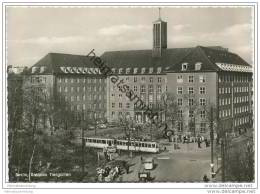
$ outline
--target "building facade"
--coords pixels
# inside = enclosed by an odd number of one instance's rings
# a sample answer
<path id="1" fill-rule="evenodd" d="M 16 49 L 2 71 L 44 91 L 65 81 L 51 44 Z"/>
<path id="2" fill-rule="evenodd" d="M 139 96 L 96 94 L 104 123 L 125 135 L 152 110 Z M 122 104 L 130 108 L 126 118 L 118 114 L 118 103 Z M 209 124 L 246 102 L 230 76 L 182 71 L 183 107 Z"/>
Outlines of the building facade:
<path id="1" fill-rule="evenodd" d="M 206 47 L 199 46 L 190 48 L 167 48 L 167 23 L 160 18 L 153 23 L 153 49 L 147 50 L 109 51 L 104 53 L 101 58 L 114 75 L 104 76 L 91 60 L 85 56 L 50 53 L 29 69 L 30 73 L 29 80 L 44 80 L 52 93 L 60 100 L 66 103 L 71 111 L 80 112 L 84 115 L 84 119 L 91 118 L 99 118 L 110 122 L 119 121 L 121 117 L 129 116 L 138 123 L 143 123 L 151 121 L 147 109 L 155 111 L 162 122 L 168 122 L 165 107 L 165 94 L 170 93 L 174 98 L 176 115 L 171 115 L 175 120 L 170 127 L 178 133 L 201 134 L 209 134 L 209 108 L 214 108 L 214 122 L 217 127 L 231 132 L 238 132 L 252 123 L 252 68 L 247 62 L 237 55 L 220 46 Z M 121 89 L 125 87 L 133 92 L 135 99 L 129 98 Z M 111 80 L 115 74 L 120 81 L 115 85 Z"/>

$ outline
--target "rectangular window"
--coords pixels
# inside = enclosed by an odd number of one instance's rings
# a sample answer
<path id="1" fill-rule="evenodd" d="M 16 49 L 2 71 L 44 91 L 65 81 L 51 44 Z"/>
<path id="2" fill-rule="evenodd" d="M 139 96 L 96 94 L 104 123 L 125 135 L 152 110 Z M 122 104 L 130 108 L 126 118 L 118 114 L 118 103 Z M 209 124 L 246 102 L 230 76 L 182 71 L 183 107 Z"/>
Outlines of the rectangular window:
<path id="1" fill-rule="evenodd" d="M 115 108 L 115 103 L 113 103 L 111 104 L 112 108 Z"/>
<path id="2" fill-rule="evenodd" d="M 178 87 L 177 90 L 177 94 L 182 94 L 183 92 L 182 87 Z"/>
<path id="3" fill-rule="evenodd" d="M 74 92 L 74 87 L 71 87 L 71 92 Z"/>
<path id="4" fill-rule="evenodd" d="M 75 101 L 74 100 L 74 96 L 71 96 L 71 102 Z"/>
<path id="5" fill-rule="evenodd" d="M 152 84 L 153 81 L 153 77 L 150 77 L 149 80 Z"/>
<path id="6" fill-rule="evenodd" d="M 145 85 L 141 85 L 140 87 L 140 91 L 141 93 L 145 93 Z"/>
<path id="7" fill-rule="evenodd" d="M 143 81 L 145 81 L 145 77 L 141 77 L 141 81 L 145 82 Z"/>
<path id="8" fill-rule="evenodd" d="M 205 83 L 206 81 L 206 80 L 205 76 L 201 75 L 199 77 L 199 82 L 201 83 Z"/>
<path id="9" fill-rule="evenodd" d="M 126 108 L 130 108 L 130 103 L 126 103 Z"/>
<path id="10" fill-rule="evenodd" d="M 206 91 L 205 87 L 200 87 L 200 94 L 205 94 L 206 92 Z"/>
<path id="11" fill-rule="evenodd" d="M 153 85 L 149 85 L 148 91 L 149 93 L 153 93 Z"/>
<path id="12" fill-rule="evenodd" d="M 194 76 L 189 76 L 188 78 L 188 82 L 191 83 L 195 82 L 194 81 Z"/>
<path id="13" fill-rule="evenodd" d="M 182 75 L 178 75 L 177 78 L 177 83 L 183 83 L 183 76 Z"/>
<path id="14" fill-rule="evenodd" d="M 137 82 L 137 77 L 134 77 L 134 82 Z"/>
<path id="15" fill-rule="evenodd" d="M 189 110 L 189 117 L 192 118 L 194 117 L 194 111 L 193 110 Z"/>
<path id="16" fill-rule="evenodd" d="M 206 104 L 206 99 L 204 98 L 200 98 L 200 104 L 201 106 L 205 106 Z"/>
<path id="17" fill-rule="evenodd" d="M 161 83 L 162 80 L 161 77 L 158 77 L 158 83 Z"/>
<path id="18" fill-rule="evenodd" d="M 161 85 L 157 85 L 157 92 L 159 93 L 163 92 L 162 91 Z"/>
<path id="19" fill-rule="evenodd" d="M 122 108 L 122 103 L 119 103 L 119 108 Z"/>
<path id="20" fill-rule="evenodd" d="M 134 92 L 137 92 L 137 86 L 134 86 Z"/>
<path id="21" fill-rule="evenodd" d="M 177 114 L 178 118 L 182 118 L 183 111 L 182 110 L 178 110 Z"/>
<path id="22" fill-rule="evenodd" d="M 186 71 L 188 68 L 188 63 L 183 63 L 182 66 L 182 71 Z"/>
<path id="23" fill-rule="evenodd" d="M 205 119 L 206 114 L 205 116 L 205 110 L 201 110 L 203 111 L 200 111 L 200 117 L 204 119 Z"/>
<path id="24" fill-rule="evenodd" d="M 180 132 L 184 131 L 183 130 L 183 123 L 182 122 L 178 122 L 177 125 L 177 130 Z"/>
<path id="25" fill-rule="evenodd" d="M 178 106 L 182 106 L 183 102 L 183 99 L 182 98 L 178 98 L 177 102 Z"/>
<path id="26" fill-rule="evenodd" d="M 189 98 L 188 101 L 189 106 L 193 106 L 194 102 L 194 99 L 193 98 Z"/>
<path id="27" fill-rule="evenodd" d="M 188 94 L 193 94 L 194 92 L 194 88 L 193 87 L 189 87 L 188 90 Z"/>
<path id="28" fill-rule="evenodd" d="M 206 123 L 200 123 L 200 131 L 201 133 L 205 133 L 206 131 Z"/>

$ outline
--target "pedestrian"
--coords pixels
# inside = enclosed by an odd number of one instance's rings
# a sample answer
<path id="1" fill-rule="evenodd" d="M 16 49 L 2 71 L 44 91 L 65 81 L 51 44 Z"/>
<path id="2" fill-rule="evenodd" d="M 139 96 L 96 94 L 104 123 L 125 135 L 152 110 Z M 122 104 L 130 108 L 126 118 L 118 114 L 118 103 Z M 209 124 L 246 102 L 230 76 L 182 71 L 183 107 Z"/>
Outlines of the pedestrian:
<path id="1" fill-rule="evenodd" d="M 198 148 L 201 148 L 201 140 L 202 139 L 198 138 Z"/>
<path id="2" fill-rule="evenodd" d="M 204 141 L 205 142 L 205 146 L 208 147 L 208 141 L 206 137 Z"/>
<path id="3" fill-rule="evenodd" d="M 126 173 L 129 174 L 129 165 L 127 163 L 126 168 Z"/>
<path id="4" fill-rule="evenodd" d="M 209 180 L 209 179 L 206 174 L 203 176 L 203 181 L 206 182 L 210 181 Z"/>

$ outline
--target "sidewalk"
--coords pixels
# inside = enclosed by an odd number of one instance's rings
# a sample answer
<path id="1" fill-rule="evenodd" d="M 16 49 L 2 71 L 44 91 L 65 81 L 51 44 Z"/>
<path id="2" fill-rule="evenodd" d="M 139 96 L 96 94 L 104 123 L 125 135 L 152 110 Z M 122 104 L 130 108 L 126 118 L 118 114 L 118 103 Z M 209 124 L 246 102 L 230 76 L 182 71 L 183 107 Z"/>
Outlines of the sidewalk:
<path id="1" fill-rule="evenodd" d="M 206 147 L 204 142 L 202 143 L 201 144 L 201 148 L 198 148 L 198 144 L 196 143 L 179 143 L 177 144 L 179 148 L 180 149 L 174 149 L 174 144 L 176 143 L 172 142 L 162 142 L 162 148 L 166 147 L 166 151 L 167 149 L 170 153 L 181 152 L 201 152 L 206 150 L 210 150 L 210 147 Z"/>

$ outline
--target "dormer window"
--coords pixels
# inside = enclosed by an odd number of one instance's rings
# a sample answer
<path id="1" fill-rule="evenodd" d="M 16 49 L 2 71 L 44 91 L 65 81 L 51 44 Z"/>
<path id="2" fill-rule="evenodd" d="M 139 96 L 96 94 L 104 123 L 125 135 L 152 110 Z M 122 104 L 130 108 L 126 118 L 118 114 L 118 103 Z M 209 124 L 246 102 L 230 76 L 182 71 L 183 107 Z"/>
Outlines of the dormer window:
<path id="1" fill-rule="evenodd" d="M 39 67 L 32 67 L 32 73 L 35 73 L 38 68 Z"/>
<path id="2" fill-rule="evenodd" d="M 144 74 L 145 72 L 145 68 L 142 68 L 141 73 Z"/>
<path id="3" fill-rule="evenodd" d="M 43 73 L 45 70 L 45 66 L 41 66 L 40 69 L 40 73 Z"/>
<path id="4" fill-rule="evenodd" d="M 161 73 L 161 67 L 158 67 L 157 70 L 157 74 Z"/>
<path id="5" fill-rule="evenodd" d="M 134 74 L 137 74 L 138 68 L 134 68 Z"/>
<path id="6" fill-rule="evenodd" d="M 149 74 L 152 74 L 153 72 L 153 67 L 150 67 L 149 70 Z"/>
<path id="7" fill-rule="evenodd" d="M 186 71 L 188 68 L 188 63 L 182 63 L 182 71 Z"/>
<path id="8" fill-rule="evenodd" d="M 201 62 L 197 62 L 195 65 L 195 70 L 197 71 L 201 70 L 202 64 Z"/>
<path id="9" fill-rule="evenodd" d="M 129 74 L 130 72 L 130 68 L 126 68 L 126 74 Z"/>
<path id="10" fill-rule="evenodd" d="M 119 74 L 122 74 L 123 68 L 119 68 Z"/>

